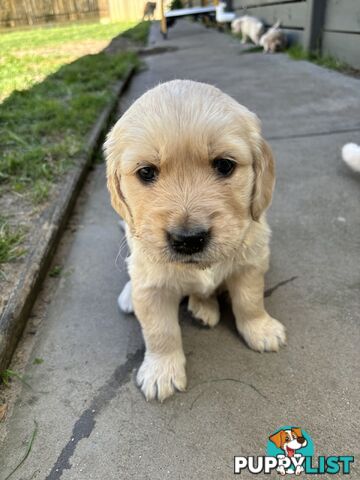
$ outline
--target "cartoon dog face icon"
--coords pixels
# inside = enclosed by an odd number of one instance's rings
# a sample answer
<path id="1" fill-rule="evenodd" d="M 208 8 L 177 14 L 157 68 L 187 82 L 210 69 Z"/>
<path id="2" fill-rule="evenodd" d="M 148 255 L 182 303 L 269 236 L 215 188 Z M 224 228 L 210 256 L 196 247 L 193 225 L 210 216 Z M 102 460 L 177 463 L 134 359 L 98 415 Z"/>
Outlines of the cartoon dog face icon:
<path id="1" fill-rule="evenodd" d="M 282 430 L 270 436 L 269 438 L 276 446 L 276 447 L 281 449 L 285 452 L 285 456 L 290 457 L 301 457 L 302 455 L 296 451 L 307 445 L 307 440 L 303 437 L 301 429 L 293 427 L 294 428 Z M 304 470 L 302 466 L 298 466 L 295 471 L 295 474 L 298 475 Z M 291 473 L 285 471 L 284 467 L 279 467 L 278 470 L 281 475 L 285 475 L 285 473 Z M 278 455 L 278 458 L 284 456 L 282 455 Z"/>
<path id="2" fill-rule="evenodd" d="M 302 436 L 302 432 L 300 428 L 293 428 L 289 430 L 281 430 L 275 434 L 271 435 L 270 439 L 277 447 L 283 449 L 287 457 L 292 457 L 298 449 L 305 447 L 307 443 L 306 439 Z"/>

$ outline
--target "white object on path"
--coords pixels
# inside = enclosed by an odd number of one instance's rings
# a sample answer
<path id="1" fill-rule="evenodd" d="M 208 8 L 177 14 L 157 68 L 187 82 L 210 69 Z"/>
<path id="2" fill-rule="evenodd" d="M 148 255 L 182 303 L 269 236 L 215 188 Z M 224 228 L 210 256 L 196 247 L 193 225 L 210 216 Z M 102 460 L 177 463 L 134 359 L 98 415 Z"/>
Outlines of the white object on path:
<path id="1" fill-rule="evenodd" d="M 219 23 L 231 23 L 235 18 L 236 14 L 233 12 L 225 12 L 226 4 L 222 2 L 221 1 L 217 7 L 216 5 L 216 22 Z"/>
<path id="2" fill-rule="evenodd" d="M 356 172 L 360 172 L 360 146 L 354 143 L 347 143 L 349 144 L 345 144 L 342 148 L 342 156 L 344 161 L 352 170 Z"/>

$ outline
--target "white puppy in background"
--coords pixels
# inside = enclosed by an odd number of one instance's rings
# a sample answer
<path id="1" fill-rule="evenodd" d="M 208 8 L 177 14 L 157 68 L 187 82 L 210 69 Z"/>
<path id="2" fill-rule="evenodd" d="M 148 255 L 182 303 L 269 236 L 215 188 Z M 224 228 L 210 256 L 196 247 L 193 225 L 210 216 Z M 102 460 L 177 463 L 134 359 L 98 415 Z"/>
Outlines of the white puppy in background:
<path id="1" fill-rule="evenodd" d="M 268 31 L 261 36 L 259 43 L 264 49 L 264 53 L 274 53 L 281 50 L 285 49 L 287 41 L 286 42 L 286 37 L 284 33 L 280 28 L 280 21 L 277 21 Z"/>
<path id="2" fill-rule="evenodd" d="M 242 35 L 242 43 L 247 43 L 249 39 L 256 45 L 259 45 L 259 41 L 265 30 L 264 25 L 258 18 L 246 15 L 233 20 L 231 25 L 232 33 Z"/>
<path id="3" fill-rule="evenodd" d="M 342 148 L 342 156 L 344 161 L 352 170 L 356 172 L 360 172 L 360 145 L 358 145 L 354 143 L 347 143 L 349 144 L 345 144 Z"/>

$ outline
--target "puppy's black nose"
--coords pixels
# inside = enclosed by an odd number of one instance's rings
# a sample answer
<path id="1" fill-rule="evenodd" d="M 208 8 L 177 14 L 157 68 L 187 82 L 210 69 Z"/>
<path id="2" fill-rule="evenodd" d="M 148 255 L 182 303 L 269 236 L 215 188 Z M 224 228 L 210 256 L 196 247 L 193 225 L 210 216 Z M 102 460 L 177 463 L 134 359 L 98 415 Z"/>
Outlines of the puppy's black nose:
<path id="1" fill-rule="evenodd" d="M 168 243 L 175 252 L 180 254 L 187 255 L 191 255 L 203 251 L 207 244 L 209 240 L 210 236 L 209 230 L 205 230 L 201 228 L 194 228 L 190 229 L 180 229 L 174 230 L 167 232 Z"/>
<path id="2" fill-rule="evenodd" d="M 297 441 L 301 444 L 305 443 L 306 439 L 303 437 L 297 437 Z"/>

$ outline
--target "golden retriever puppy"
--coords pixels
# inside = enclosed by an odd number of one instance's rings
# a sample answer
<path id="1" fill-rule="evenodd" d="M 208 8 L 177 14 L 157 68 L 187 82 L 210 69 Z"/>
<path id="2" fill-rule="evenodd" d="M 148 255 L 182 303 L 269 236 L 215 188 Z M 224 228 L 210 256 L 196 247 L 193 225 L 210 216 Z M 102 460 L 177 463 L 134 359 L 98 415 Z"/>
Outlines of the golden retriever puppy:
<path id="1" fill-rule="evenodd" d="M 285 342 L 284 326 L 265 311 L 263 298 L 264 275 L 268 268 L 270 231 L 264 214 L 271 201 L 274 182 L 274 161 L 270 148 L 261 135 L 259 121 L 253 113 L 213 86 L 188 80 L 175 80 L 150 89 L 132 105 L 111 130 L 105 144 L 108 186 L 113 207 L 126 222 L 128 240 L 131 252 L 128 262 L 131 284 L 127 285 L 127 295 L 141 324 L 146 347 L 145 357 L 137 375 L 137 381 L 147 400 L 157 398 L 161 401 L 173 394 L 175 390 L 186 390 L 185 360 L 178 318 L 179 303 L 184 296 L 189 296 L 189 309 L 203 324 L 213 327 L 219 322 L 219 310 L 216 294 L 219 289 L 227 289 L 230 295 L 237 328 L 250 348 L 259 351 L 277 351 Z"/>
<path id="2" fill-rule="evenodd" d="M 278 51 L 284 50 L 286 47 L 287 41 L 285 33 L 280 29 L 280 21 L 278 21 L 264 34 L 260 37 L 259 45 L 263 47 L 265 53 L 274 53 Z"/>
<path id="3" fill-rule="evenodd" d="M 232 34 L 241 34 L 242 38 L 241 43 L 246 44 L 250 39 L 255 45 L 259 45 L 260 38 L 264 34 L 265 30 L 265 26 L 258 18 L 247 15 L 234 19 L 231 24 Z"/>

